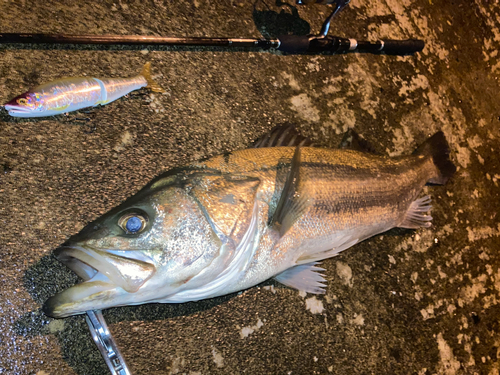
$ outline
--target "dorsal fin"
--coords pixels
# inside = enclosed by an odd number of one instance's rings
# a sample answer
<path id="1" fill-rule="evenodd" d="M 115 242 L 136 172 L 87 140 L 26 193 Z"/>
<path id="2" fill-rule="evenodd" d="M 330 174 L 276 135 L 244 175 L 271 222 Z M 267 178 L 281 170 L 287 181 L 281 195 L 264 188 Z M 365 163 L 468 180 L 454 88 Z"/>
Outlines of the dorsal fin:
<path id="1" fill-rule="evenodd" d="M 303 187 L 304 178 L 302 169 L 301 168 L 301 148 L 297 146 L 291 163 L 291 167 L 279 201 L 273 217 L 272 223 L 279 226 L 280 236 L 283 236 L 311 205 L 312 204 L 312 200 L 308 192 Z"/>
<path id="2" fill-rule="evenodd" d="M 370 143 L 364 139 L 360 137 L 358 133 L 352 129 L 348 129 L 344 135 L 339 147 L 343 149 L 349 149 L 357 151 L 370 153 L 380 155 Z"/>
<path id="3" fill-rule="evenodd" d="M 297 131 L 293 125 L 281 125 L 273 128 L 270 132 L 266 134 L 253 143 L 252 148 L 283 147 L 295 147 L 299 146 L 306 147 L 310 147 L 314 144 L 307 138 L 300 135 Z"/>

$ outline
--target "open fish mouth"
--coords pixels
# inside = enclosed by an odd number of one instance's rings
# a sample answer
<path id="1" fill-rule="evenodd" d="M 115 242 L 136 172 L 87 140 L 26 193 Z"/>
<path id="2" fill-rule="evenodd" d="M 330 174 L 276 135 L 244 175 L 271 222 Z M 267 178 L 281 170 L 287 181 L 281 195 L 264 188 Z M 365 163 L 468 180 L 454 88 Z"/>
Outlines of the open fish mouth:
<path id="1" fill-rule="evenodd" d="M 101 250 L 78 246 L 68 246 L 57 249 L 54 253 L 56 258 L 81 277 L 84 281 L 48 299 L 45 303 L 43 309 L 46 314 L 55 317 L 62 317 L 82 313 L 88 310 L 101 309 L 121 305 L 120 300 L 131 294 L 136 293 L 154 274 L 156 269 L 151 260 L 139 251 L 125 251 Z"/>

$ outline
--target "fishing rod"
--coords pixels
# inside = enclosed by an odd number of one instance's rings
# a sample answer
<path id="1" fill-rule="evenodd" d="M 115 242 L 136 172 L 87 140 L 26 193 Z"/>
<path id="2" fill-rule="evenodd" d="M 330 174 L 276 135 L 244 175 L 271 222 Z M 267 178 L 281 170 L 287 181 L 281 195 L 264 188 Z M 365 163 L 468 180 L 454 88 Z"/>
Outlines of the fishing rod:
<path id="1" fill-rule="evenodd" d="M 126 35 L 82 35 L 31 33 L 0 33 L 0 44 L 14 43 L 23 44 L 52 44 L 75 45 L 99 45 L 103 46 L 122 45 L 163 46 L 188 46 L 238 48 L 253 48 L 267 50 L 273 49 L 290 54 L 342 54 L 351 52 L 394 55 L 407 55 L 422 51 L 425 45 L 424 41 L 415 39 L 397 40 L 359 41 L 355 39 L 328 35 L 331 20 L 341 10 L 348 5 L 350 0 L 295 0 L 298 5 L 310 4 L 314 2 L 324 4 L 335 4 L 333 10 L 323 24 L 319 35 L 283 35 L 276 38 L 236 38 L 214 37 L 170 37 Z"/>
<path id="2" fill-rule="evenodd" d="M 404 40 L 379 40 L 374 42 L 357 40 L 352 38 L 344 38 L 332 36 L 314 36 L 286 35 L 273 39 L 233 38 L 185 37 L 167 37 L 124 35 L 80 35 L 58 34 L 20 33 L 2 33 L 0 37 L 0 44 L 14 43 L 27 44 L 63 44 L 67 45 L 76 44 L 87 44 L 108 46 L 115 45 L 171 46 L 227 47 L 232 48 L 260 48 L 266 50 L 273 48 L 291 54 L 317 54 L 321 53 L 332 54 L 341 54 L 351 52 L 396 55 L 407 55 L 422 51 L 425 43 L 421 40 L 412 39 Z"/>

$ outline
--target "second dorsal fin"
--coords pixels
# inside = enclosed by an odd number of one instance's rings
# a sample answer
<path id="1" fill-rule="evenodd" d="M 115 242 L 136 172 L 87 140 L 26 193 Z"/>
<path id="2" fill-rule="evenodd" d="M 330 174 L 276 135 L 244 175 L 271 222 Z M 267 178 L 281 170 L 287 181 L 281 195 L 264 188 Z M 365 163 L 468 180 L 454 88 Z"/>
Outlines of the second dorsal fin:
<path id="1" fill-rule="evenodd" d="M 360 137 L 358 133 L 354 129 L 350 129 L 346 131 L 340 144 L 340 148 L 345 149 L 349 149 L 357 151 L 370 153 L 380 155 L 370 143 L 364 139 Z"/>
<path id="2" fill-rule="evenodd" d="M 312 147 L 313 143 L 307 138 L 299 134 L 293 125 L 281 125 L 273 128 L 270 132 L 266 134 L 256 141 L 254 143 L 252 147 L 256 148 L 279 147 L 295 147 L 299 146 L 304 147 Z"/>

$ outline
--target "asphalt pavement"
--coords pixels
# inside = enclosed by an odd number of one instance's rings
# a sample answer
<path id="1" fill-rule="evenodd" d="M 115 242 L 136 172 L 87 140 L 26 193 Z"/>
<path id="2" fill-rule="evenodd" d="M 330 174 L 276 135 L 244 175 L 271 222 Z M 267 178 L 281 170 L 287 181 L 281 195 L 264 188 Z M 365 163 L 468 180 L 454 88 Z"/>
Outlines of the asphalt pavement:
<path id="1" fill-rule="evenodd" d="M 409 230 L 397 229 L 372 238 L 323 263 L 328 284 L 325 296 L 306 295 L 271 281 L 236 294 L 208 300 L 177 305 L 157 304 L 109 309 L 103 313 L 133 374 L 500 374 L 500 166 L 499 149 L 500 5 L 498 1 L 392 0 L 355 0 L 332 21 L 331 35 L 371 40 L 419 38 L 427 43 L 423 51 L 412 56 L 358 54 L 336 55 L 287 55 L 274 51 L 188 47 L 169 48 L 29 45 L 0 45 L 0 100 L 1 104 L 35 86 L 64 76 L 127 77 L 136 75 L 149 60 L 154 78 L 166 91 L 161 94 L 142 89 L 110 104 L 87 111 L 39 119 L 17 119 L 0 109 L 0 374 L 100 374 L 109 373 L 90 336 L 83 316 L 54 320 L 39 310 L 45 299 L 77 282 L 79 278 L 50 255 L 52 251 L 91 221 L 129 197 L 162 171 L 210 156 L 244 148 L 276 125 L 291 124 L 321 147 L 337 147 L 345 131 L 352 127 L 381 153 L 393 156 L 410 153 L 432 133 L 442 129 L 449 141 L 457 173 L 446 185 L 425 188 L 433 200 L 433 226 L 429 229 Z M 9 0 L 0 2 L 0 32 L 252 37 L 317 33 L 330 8 L 322 5 L 304 7 L 272 1 L 131 1 L 102 2 Z"/>

